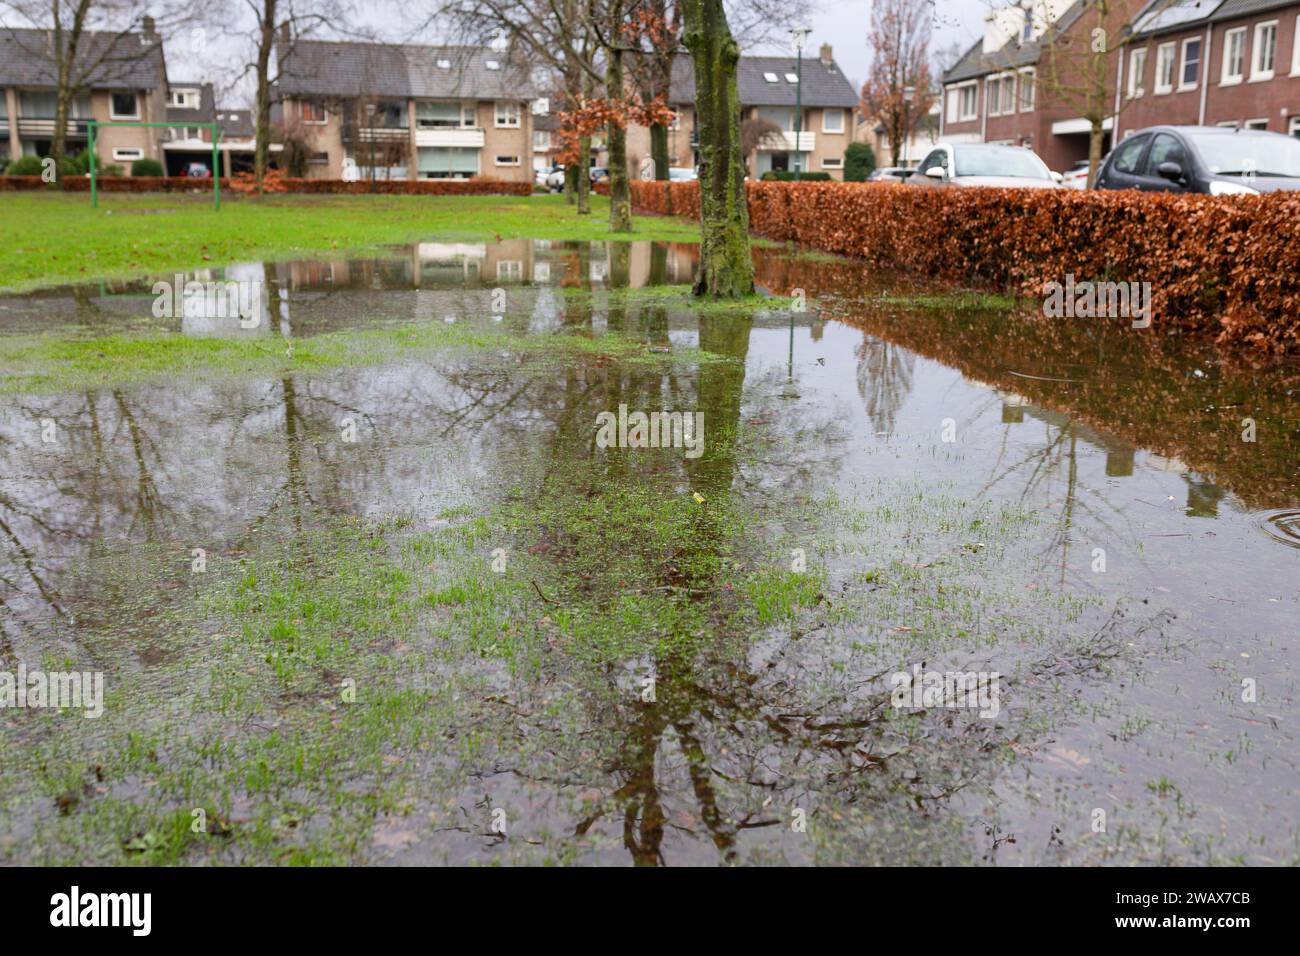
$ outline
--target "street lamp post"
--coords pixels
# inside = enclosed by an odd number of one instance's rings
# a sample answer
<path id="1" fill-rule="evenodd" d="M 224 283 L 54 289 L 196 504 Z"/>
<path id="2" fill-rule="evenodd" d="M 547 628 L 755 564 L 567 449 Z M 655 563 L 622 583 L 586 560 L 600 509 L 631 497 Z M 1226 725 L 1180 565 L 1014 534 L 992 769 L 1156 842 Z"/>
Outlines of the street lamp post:
<path id="1" fill-rule="evenodd" d="M 375 180 L 375 173 L 374 160 L 375 156 L 374 125 L 374 119 L 376 108 L 376 104 L 372 102 L 368 102 L 365 106 L 368 121 L 369 145 L 369 167 L 371 186 L 373 191 Z"/>
<path id="2" fill-rule="evenodd" d="M 804 46 L 807 34 L 811 32 L 811 28 L 799 27 L 790 30 L 792 41 L 797 57 L 796 84 L 795 148 L 795 180 L 799 181 L 801 177 L 801 146 L 802 118 L 801 83 L 801 74 L 802 50 Z"/>
<path id="3" fill-rule="evenodd" d="M 901 158 L 904 168 L 908 163 L 908 148 L 910 140 L 911 108 L 915 94 L 915 88 L 911 86 L 905 86 L 903 92 L 904 97 L 903 106 L 903 120 L 902 129 L 903 141 L 901 145 Z"/>

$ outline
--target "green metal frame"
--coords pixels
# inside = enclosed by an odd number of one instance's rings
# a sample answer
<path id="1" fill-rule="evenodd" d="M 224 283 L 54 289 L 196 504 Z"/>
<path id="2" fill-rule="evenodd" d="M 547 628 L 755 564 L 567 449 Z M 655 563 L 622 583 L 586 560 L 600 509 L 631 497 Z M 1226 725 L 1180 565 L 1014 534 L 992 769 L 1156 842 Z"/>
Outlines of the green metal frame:
<path id="1" fill-rule="evenodd" d="M 88 129 L 88 137 L 90 184 L 92 208 L 97 208 L 97 173 L 95 148 L 96 132 L 98 128 L 113 127 L 148 128 L 148 127 L 209 129 L 212 133 L 212 172 L 214 211 L 220 211 L 220 190 L 219 147 L 222 131 L 219 123 L 165 122 L 99 121 L 90 119 L 87 123 Z"/>

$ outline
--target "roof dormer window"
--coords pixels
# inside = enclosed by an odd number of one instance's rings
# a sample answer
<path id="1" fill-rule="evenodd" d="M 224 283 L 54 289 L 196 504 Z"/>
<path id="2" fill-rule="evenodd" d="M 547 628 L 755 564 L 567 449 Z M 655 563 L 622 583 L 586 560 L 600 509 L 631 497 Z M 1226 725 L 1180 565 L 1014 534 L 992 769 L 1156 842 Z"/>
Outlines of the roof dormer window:
<path id="1" fill-rule="evenodd" d="M 787 82 L 793 84 L 797 84 L 800 78 L 794 73 L 786 73 L 785 78 Z"/>
<path id="2" fill-rule="evenodd" d="M 488 70 L 500 70 L 500 62 L 496 60 L 487 60 L 485 65 Z"/>
<path id="3" fill-rule="evenodd" d="M 450 69 L 451 64 L 449 59 L 437 59 L 436 64 L 439 69 Z"/>
<path id="4" fill-rule="evenodd" d="M 770 72 L 764 72 L 764 79 L 769 83 L 777 83 L 780 81 L 776 73 Z"/>

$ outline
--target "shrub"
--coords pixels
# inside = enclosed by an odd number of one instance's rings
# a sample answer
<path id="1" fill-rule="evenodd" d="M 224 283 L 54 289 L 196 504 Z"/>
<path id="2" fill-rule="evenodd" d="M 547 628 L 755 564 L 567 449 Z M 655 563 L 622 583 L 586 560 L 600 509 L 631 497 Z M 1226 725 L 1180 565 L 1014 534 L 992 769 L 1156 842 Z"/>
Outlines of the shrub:
<path id="1" fill-rule="evenodd" d="M 850 144 L 846 149 L 844 156 L 844 181 L 849 182 L 860 182 L 865 181 L 867 177 L 876 167 L 876 161 L 873 150 L 867 143 L 856 142 Z"/>
<path id="2" fill-rule="evenodd" d="M 165 173 L 161 164 L 156 160 L 149 158 L 146 158 L 133 161 L 131 175 L 134 177 L 164 177 Z"/>
<path id="3" fill-rule="evenodd" d="M 747 188 L 751 228 L 759 234 L 865 260 L 872 268 L 908 270 L 1042 299 L 1050 282 L 1099 280 L 1151 283 L 1153 321 L 1147 337 L 1185 331 L 1213 336 L 1219 341 L 1281 352 L 1300 352 L 1300 193 L 1282 192 L 1244 198 L 1109 191 L 971 189 L 952 190 L 900 188 L 891 184 L 749 182 Z M 698 183 L 631 183 L 635 208 L 699 217 Z"/>
<path id="4" fill-rule="evenodd" d="M 795 173 L 791 171 L 772 170 L 765 173 L 761 177 L 763 181 L 773 181 L 784 182 L 795 181 Z M 827 181 L 831 180 L 830 174 L 825 172 L 818 172 L 806 171 L 799 174 L 799 181 Z"/>
<path id="5" fill-rule="evenodd" d="M 10 163 L 5 171 L 6 176 L 40 176 L 43 170 L 42 158 L 32 155 L 26 155 Z"/>

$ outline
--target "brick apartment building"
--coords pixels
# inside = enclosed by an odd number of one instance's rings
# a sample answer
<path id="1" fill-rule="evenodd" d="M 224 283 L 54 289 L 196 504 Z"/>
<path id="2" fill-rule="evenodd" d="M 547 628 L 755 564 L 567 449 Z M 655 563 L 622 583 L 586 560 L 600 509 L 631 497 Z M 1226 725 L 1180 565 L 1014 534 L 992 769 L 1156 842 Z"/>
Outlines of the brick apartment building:
<path id="1" fill-rule="evenodd" d="M 1300 135 L 1300 2 L 1273 0 L 1187 0 L 1175 5 L 1152 3 L 1134 21 L 1131 40 L 1117 66 L 1124 106 L 1117 114 L 1117 138 L 1155 124 L 1184 124 L 1233 126 Z"/>
<path id="2" fill-rule="evenodd" d="M 1274 0 L 1138 0 L 1120 8 L 1112 23 L 1102 23 L 1095 6 L 1080 0 L 1029 0 L 1023 5 L 1006 6 L 988 15 L 984 36 L 943 76 L 942 139 L 947 141 L 1005 143 L 1030 147 L 1053 169 L 1062 170 L 1087 157 L 1090 122 L 1081 115 L 1080 70 L 1090 56 L 1093 31 L 1101 28 L 1110 40 L 1106 66 L 1108 85 L 1103 152 L 1134 130 L 1159 123 L 1233 125 L 1295 133 L 1300 130 L 1300 67 L 1295 40 L 1300 3 Z"/>

